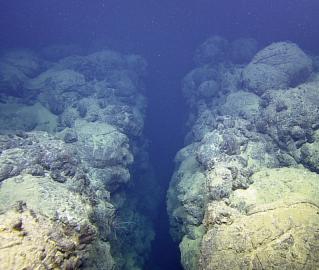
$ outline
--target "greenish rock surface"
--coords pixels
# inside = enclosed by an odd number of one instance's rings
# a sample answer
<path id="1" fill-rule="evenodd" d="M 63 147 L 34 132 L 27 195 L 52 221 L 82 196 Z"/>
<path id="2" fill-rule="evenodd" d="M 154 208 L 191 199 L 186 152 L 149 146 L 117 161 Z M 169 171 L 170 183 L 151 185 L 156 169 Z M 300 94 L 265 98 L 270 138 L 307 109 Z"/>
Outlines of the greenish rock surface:
<path id="1" fill-rule="evenodd" d="M 317 73 L 313 72 L 310 58 L 297 45 L 287 42 L 274 43 L 257 53 L 247 66 L 238 65 L 236 59 L 227 57 L 229 48 L 226 41 L 216 37 L 208 40 L 196 51 L 197 67 L 187 75 L 183 81 L 183 92 L 190 107 L 189 130 L 185 140 L 186 146 L 177 153 L 175 162 L 176 166 L 168 192 L 167 202 L 170 219 L 172 237 L 179 243 L 183 268 L 188 270 L 249 269 L 315 269 L 319 268 L 318 214 L 319 182 L 318 169 L 319 87 Z M 219 95 L 203 97 L 201 85 L 208 85 L 211 80 L 219 81 L 220 85 Z M 218 58 L 210 60 L 213 56 Z"/>
<path id="2" fill-rule="evenodd" d="M 158 188 L 148 159 L 146 139 L 143 134 L 146 101 L 143 95 L 143 78 L 147 65 L 144 59 L 137 55 L 126 55 L 107 49 L 97 52 L 88 53 L 83 49 L 68 45 L 57 45 L 35 52 L 27 50 L 16 50 L 5 52 L 0 55 L 0 240 L 0 268 L 9 269 L 142 269 L 148 256 L 154 236 L 152 220 L 156 211 Z"/>
<path id="3" fill-rule="evenodd" d="M 98 231 L 91 217 L 97 204 L 109 205 L 109 219 L 114 211 L 110 203 L 98 199 L 95 194 L 85 172 L 76 150 L 71 146 L 67 146 L 56 138 L 43 132 L 34 133 L 25 133 L 23 138 L 10 135 L 0 135 L 1 148 L 0 163 L 1 184 L 0 189 L 0 214 L 1 218 L 0 227 L 1 250 L 0 257 L 1 266 L 5 269 L 23 269 L 31 266 L 39 269 L 52 268 L 65 268 L 72 267 L 76 269 L 87 264 L 92 265 L 92 269 L 97 269 L 97 258 L 87 256 L 94 250 L 105 254 L 104 263 L 110 267 L 105 269 L 113 269 L 114 263 L 110 250 L 110 242 L 102 243 L 98 237 Z"/>
<path id="4" fill-rule="evenodd" d="M 223 210 L 218 213 L 219 207 L 208 207 L 206 214 L 206 222 L 210 222 L 202 243 L 202 250 L 205 252 L 200 255 L 200 269 L 293 269 L 315 269 L 319 267 L 318 254 L 318 229 L 319 219 L 318 212 L 319 176 L 302 168 L 282 168 L 278 169 L 268 169 L 262 170 L 252 176 L 254 182 L 247 190 L 236 190 L 229 199 L 229 208 L 235 208 L 228 211 Z M 218 215 L 224 215 L 225 221 L 217 222 L 211 222 Z"/>

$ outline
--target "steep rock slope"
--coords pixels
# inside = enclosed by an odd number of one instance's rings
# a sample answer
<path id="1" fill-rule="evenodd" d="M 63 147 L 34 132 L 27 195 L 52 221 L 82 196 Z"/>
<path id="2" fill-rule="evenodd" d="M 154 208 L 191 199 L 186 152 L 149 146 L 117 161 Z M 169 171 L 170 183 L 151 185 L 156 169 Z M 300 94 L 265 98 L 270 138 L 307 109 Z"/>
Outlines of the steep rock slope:
<path id="1" fill-rule="evenodd" d="M 319 132 L 319 88 L 318 71 L 313 68 L 311 57 L 307 55 L 295 44 L 287 42 L 274 43 L 256 53 L 257 43 L 252 39 L 230 42 L 218 36 L 209 39 L 198 48 L 194 59 L 198 66 L 183 79 L 183 90 L 190 107 L 189 131 L 186 137 L 186 146 L 177 153 L 176 160 L 176 169 L 172 178 L 168 194 L 168 209 L 171 225 L 171 234 L 179 243 L 182 256 L 182 265 L 186 269 L 315 269 L 319 267 L 318 214 L 319 200 L 318 152 Z M 239 56 L 239 63 L 233 55 Z"/>
<path id="2" fill-rule="evenodd" d="M 14 50 L 3 53 L 0 59 L 0 130 L 1 134 L 0 171 L 0 208 L 1 222 L 0 237 L 1 241 L 0 264 L 8 269 L 141 269 L 149 251 L 153 233 L 151 220 L 145 216 L 154 211 L 155 201 L 149 198 L 150 194 L 156 194 L 154 179 L 148 161 L 146 140 L 143 136 L 144 111 L 146 104 L 143 94 L 144 89 L 142 80 L 146 67 L 146 62 L 142 57 L 135 55 L 126 55 L 110 50 L 89 53 L 66 46 L 51 46 L 37 53 L 29 50 Z M 141 197 L 150 202 L 147 206 L 137 199 Z M 83 53 L 75 56 L 71 53 Z"/>

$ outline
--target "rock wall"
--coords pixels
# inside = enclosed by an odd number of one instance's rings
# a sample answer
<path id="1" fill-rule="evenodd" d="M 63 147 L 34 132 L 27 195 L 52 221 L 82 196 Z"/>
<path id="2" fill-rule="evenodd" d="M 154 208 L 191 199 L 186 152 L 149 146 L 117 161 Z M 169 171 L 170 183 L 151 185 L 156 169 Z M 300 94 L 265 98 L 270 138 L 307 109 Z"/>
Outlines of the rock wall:
<path id="1" fill-rule="evenodd" d="M 124 55 L 111 50 L 105 50 L 89 53 L 74 46 L 52 46 L 37 52 L 22 49 L 5 52 L 0 57 L 0 131 L 0 266 L 4 269 L 141 269 L 150 249 L 150 244 L 154 236 L 150 217 L 156 203 L 154 196 L 156 187 L 147 155 L 147 142 L 143 135 L 143 126 L 146 103 L 143 93 L 144 89 L 142 79 L 146 69 L 146 62 L 142 57 L 135 55 Z M 138 198 L 145 199 L 142 203 Z"/>
<path id="2" fill-rule="evenodd" d="M 319 269 L 319 218 L 318 214 L 319 200 L 319 159 L 319 72 L 312 64 L 312 57 L 303 52 L 296 44 L 285 42 L 274 43 L 259 51 L 257 41 L 246 39 L 230 42 L 220 37 L 212 37 L 198 48 L 194 57 L 197 67 L 185 76 L 183 83 L 183 92 L 190 107 L 189 130 L 185 140 L 186 146 L 176 154 L 176 167 L 167 196 L 172 236 L 179 243 L 184 269 L 204 269 L 208 270 L 231 269 Z"/>

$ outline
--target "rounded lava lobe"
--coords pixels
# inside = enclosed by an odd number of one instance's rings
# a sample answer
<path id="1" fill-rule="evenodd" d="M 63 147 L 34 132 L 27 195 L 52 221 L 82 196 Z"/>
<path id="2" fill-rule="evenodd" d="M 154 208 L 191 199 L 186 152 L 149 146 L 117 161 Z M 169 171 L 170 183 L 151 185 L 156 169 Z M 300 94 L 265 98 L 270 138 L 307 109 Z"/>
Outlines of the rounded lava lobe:
<path id="1" fill-rule="evenodd" d="M 312 72 L 312 61 L 295 43 L 279 42 L 277 43 L 273 43 L 256 54 L 250 63 L 244 68 L 242 75 L 243 86 L 249 90 L 254 92 L 259 95 L 262 95 L 266 90 L 273 89 L 279 89 L 293 87 L 307 80 Z"/>

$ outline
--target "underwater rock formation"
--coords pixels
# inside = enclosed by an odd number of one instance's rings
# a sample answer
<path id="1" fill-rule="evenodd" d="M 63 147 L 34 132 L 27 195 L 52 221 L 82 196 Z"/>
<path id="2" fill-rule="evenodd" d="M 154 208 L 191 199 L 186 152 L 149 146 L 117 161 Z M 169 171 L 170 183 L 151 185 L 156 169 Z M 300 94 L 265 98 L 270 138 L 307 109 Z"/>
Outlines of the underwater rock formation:
<path id="1" fill-rule="evenodd" d="M 305 81 L 309 76 L 312 70 L 312 61 L 296 44 L 284 42 L 280 42 L 276 43 L 273 43 L 256 54 L 249 65 L 247 65 L 243 71 L 243 79 L 244 87 L 260 95 L 269 89 L 280 89 L 295 86 Z"/>
<path id="2" fill-rule="evenodd" d="M 142 79 L 146 69 L 146 62 L 142 57 L 135 55 L 124 55 L 111 50 L 105 50 L 88 54 L 82 49 L 70 45 L 64 46 L 58 45 L 45 48 L 39 52 L 27 50 L 13 50 L 3 54 L 0 58 L 0 240 L 0 268 L 10 269 L 142 269 L 150 248 L 150 244 L 154 236 L 150 212 L 154 212 L 156 200 L 152 200 L 156 187 L 148 159 L 146 141 L 143 135 L 144 114 L 146 103 L 143 93 L 144 89 Z M 137 199 L 142 196 L 148 203 L 147 207 Z"/>
<path id="3" fill-rule="evenodd" d="M 39 269 L 78 269 L 81 265 L 89 264 L 93 267 L 97 258 L 90 257 L 90 250 L 94 248 L 101 250 L 106 255 L 102 263 L 106 265 L 107 269 L 112 269 L 114 262 L 110 253 L 110 243 L 98 240 L 98 231 L 90 218 L 96 207 L 103 207 L 109 211 L 104 214 L 112 218 L 115 210 L 110 202 L 101 200 L 97 196 L 77 152 L 76 148 L 72 145 L 66 145 L 60 140 L 44 132 L 34 132 L 11 135 L 0 135 L 2 153 L 0 157 L 1 179 L 0 198 L 1 228 L 0 233 L 1 245 L 0 260 L 2 269 L 22 269 L 26 268 Z"/>
<path id="4" fill-rule="evenodd" d="M 245 62 L 235 60 L 229 52 L 229 42 L 219 37 L 213 37 L 200 46 L 195 57 L 197 67 L 184 77 L 183 84 L 183 91 L 190 108 L 188 125 L 189 131 L 185 139 L 186 146 L 178 152 L 175 159 L 176 167 L 167 196 L 172 236 L 179 244 L 183 269 L 204 269 L 208 270 L 231 269 L 319 269 L 319 236 L 318 232 L 319 184 L 318 166 L 319 140 L 319 74 L 313 71 L 311 59 L 296 44 L 285 42 L 274 43 L 260 51 L 251 59 Z M 232 44 L 244 44 L 241 40 Z M 231 46 L 240 50 L 240 45 Z"/>

